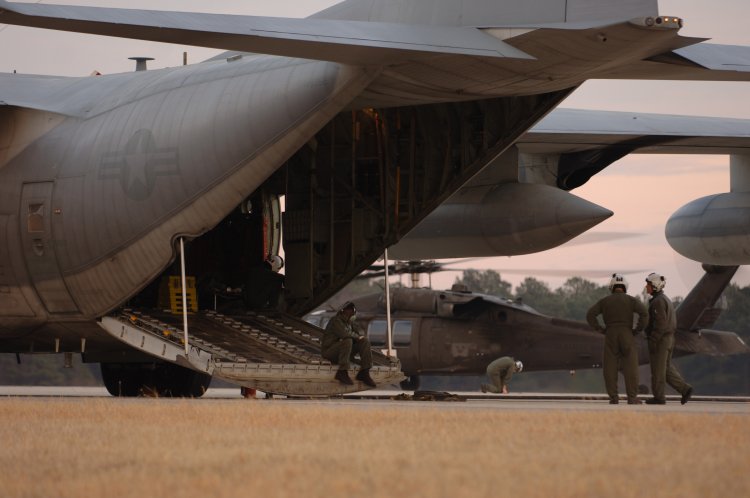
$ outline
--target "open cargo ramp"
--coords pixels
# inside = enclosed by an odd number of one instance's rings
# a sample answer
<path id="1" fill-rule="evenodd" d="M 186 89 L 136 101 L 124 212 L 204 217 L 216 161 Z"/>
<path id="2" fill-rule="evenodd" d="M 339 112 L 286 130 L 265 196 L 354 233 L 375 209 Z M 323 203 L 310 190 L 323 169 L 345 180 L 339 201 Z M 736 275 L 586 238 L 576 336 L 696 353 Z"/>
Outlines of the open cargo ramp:
<path id="1" fill-rule="evenodd" d="M 356 380 L 352 386 L 343 385 L 333 378 L 338 367 L 320 356 L 320 342 L 323 333 L 321 329 L 295 317 L 277 312 L 252 313 L 228 316 L 212 311 L 203 311 L 189 315 L 188 328 L 188 352 L 186 356 L 181 316 L 168 311 L 124 309 L 102 319 L 100 325 L 111 335 L 138 350 L 160 359 L 202 372 L 238 385 L 276 394 L 318 396 L 326 396 L 366 390 L 368 386 Z M 373 367 L 369 373 L 378 386 L 397 383 L 404 378 L 399 362 L 373 349 Z"/>

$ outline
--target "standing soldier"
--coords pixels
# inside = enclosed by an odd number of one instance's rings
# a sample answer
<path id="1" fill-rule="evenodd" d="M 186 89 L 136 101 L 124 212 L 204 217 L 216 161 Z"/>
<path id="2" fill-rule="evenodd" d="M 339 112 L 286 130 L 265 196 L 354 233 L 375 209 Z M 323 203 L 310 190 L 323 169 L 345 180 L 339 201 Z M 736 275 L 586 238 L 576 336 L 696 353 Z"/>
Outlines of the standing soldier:
<path id="1" fill-rule="evenodd" d="M 356 308 L 354 303 L 348 301 L 328 323 L 323 336 L 321 347 L 321 353 L 323 357 L 338 365 L 338 369 L 334 379 L 345 385 L 354 385 L 348 374 L 350 363 L 356 353 L 360 354 L 361 366 L 356 378 L 370 387 L 376 387 L 374 380 L 369 376 L 369 371 L 372 366 L 372 354 L 370 342 L 355 323 L 356 317 Z"/>
<path id="2" fill-rule="evenodd" d="M 495 360 L 490 363 L 486 370 L 487 375 L 490 380 L 491 384 L 481 384 L 481 391 L 484 393 L 488 392 L 508 394 L 508 383 L 514 373 L 521 372 L 523 368 L 522 362 L 514 360 L 514 358 L 505 356 Z"/>
<path id="3" fill-rule="evenodd" d="M 603 375 L 610 404 L 619 404 L 617 381 L 618 367 L 621 363 L 625 381 L 628 404 L 642 404 L 637 397 L 638 391 L 638 358 L 634 335 L 643 330 L 648 320 L 648 314 L 644 305 L 637 299 L 627 294 L 627 282 L 623 276 L 615 273 L 612 277 L 609 284 L 610 295 L 600 300 L 587 311 L 587 321 L 596 331 L 605 333 L 605 341 L 603 355 Z M 637 325 L 633 328 L 634 314 L 638 315 Z M 597 318 L 600 314 L 603 318 L 604 329 Z"/>
<path id="4" fill-rule="evenodd" d="M 663 292 L 666 282 L 665 276 L 655 273 L 650 273 L 646 279 L 646 292 L 652 296 L 649 302 L 649 322 L 646 328 L 651 372 L 651 377 L 653 398 L 646 400 L 646 404 L 666 404 L 665 383 L 668 384 L 681 394 L 681 404 L 687 403 L 692 395 L 693 387 L 686 383 L 671 361 L 674 346 L 676 326 L 676 314 L 672 302 Z"/>

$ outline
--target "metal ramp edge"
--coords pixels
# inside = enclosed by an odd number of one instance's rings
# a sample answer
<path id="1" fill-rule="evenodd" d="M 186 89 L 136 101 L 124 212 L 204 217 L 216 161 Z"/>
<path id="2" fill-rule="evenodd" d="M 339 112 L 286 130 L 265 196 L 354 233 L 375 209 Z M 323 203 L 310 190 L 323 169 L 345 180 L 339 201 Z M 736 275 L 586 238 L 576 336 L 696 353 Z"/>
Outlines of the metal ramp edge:
<path id="1" fill-rule="evenodd" d="M 206 373 L 231 383 L 276 394 L 311 396 L 327 396 L 362 391 L 370 388 L 357 380 L 351 387 L 333 380 L 337 367 L 319 357 L 313 362 L 284 363 L 251 361 L 223 347 L 192 336 L 188 338 L 188 352 L 186 356 L 182 329 L 176 326 L 137 311 L 123 310 L 114 315 L 103 317 L 99 323 L 106 332 L 135 349 L 165 361 Z M 370 370 L 370 375 L 378 385 L 397 383 L 404 378 L 398 360 L 390 359 L 386 362 L 381 361 Z M 223 323 L 235 322 L 231 318 L 209 314 L 210 319 L 222 318 L 220 322 L 213 324 L 217 327 L 229 327 Z M 349 376 L 354 377 L 356 371 L 351 371 Z M 272 324 L 276 320 L 265 320 Z"/>

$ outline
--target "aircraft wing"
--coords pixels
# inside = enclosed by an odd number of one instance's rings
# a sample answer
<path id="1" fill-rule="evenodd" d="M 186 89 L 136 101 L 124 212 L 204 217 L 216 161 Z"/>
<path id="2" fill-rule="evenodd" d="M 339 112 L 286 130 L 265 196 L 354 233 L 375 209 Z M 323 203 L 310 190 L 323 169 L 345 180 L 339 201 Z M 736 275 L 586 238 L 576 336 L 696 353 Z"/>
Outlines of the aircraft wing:
<path id="1" fill-rule="evenodd" d="M 711 81 L 747 81 L 750 77 L 750 47 L 742 46 L 701 43 L 681 48 L 603 73 L 597 77 L 604 79 L 680 80 Z"/>
<path id="2" fill-rule="evenodd" d="M 379 65 L 434 56 L 440 54 L 469 55 L 496 58 L 509 58 L 531 59 L 526 53 L 476 28 L 318 19 L 297 19 L 142 10 L 12 3 L 0 0 L 0 23 L 170 43 L 207 47 L 228 50 L 321 60 L 357 65 Z"/>
<path id="3" fill-rule="evenodd" d="M 598 111 L 571 109 L 555 109 L 515 143 L 521 152 L 551 154 L 566 154 L 611 148 L 626 148 L 632 153 L 703 154 L 723 154 L 746 153 L 750 150 L 750 120 L 742 119 L 687 116 L 624 112 Z"/>
<path id="4" fill-rule="evenodd" d="M 529 171 L 542 162 L 545 170 L 543 182 L 565 190 L 572 190 L 584 184 L 595 175 L 614 162 L 629 154 L 637 153 L 694 154 L 750 154 L 750 120 L 621 112 L 557 109 L 551 113 L 516 142 L 516 147 L 521 155 L 521 165 L 527 164 L 532 166 L 519 168 L 519 178 L 523 181 L 538 182 L 539 178 L 533 179 L 526 176 L 536 174 Z M 489 167 L 473 179 L 467 186 L 476 186 L 490 184 L 498 173 Z"/>

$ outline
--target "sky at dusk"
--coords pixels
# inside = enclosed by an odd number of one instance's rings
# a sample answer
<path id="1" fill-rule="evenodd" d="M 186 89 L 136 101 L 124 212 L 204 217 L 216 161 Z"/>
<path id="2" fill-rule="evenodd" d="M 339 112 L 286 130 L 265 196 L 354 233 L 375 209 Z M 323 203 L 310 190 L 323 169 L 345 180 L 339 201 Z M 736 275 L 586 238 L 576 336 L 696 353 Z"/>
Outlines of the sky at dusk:
<path id="1" fill-rule="evenodd" d="M 514 269 L 553 269 L 625 271 L 644 270 L 628 276 L 632 284 L 631 294 L 640 292 L 645 274 L 655 270 L 668 276 L 667 294 L 684 295 L 700 276 L 700 266 L 675 254 L 664 239 L 664 225 L 673 212 L 691 200 L 729 190 L 728 156 L 633 155 L 620 160 L 573 193 L 614 211 L 615 215 L 590 232 L 626 232 L 640 235 L 618 241 L 583 245 L 574 243 L 536 255 L 484 259 L 457 266 L 498 270 L 505 279 L 517 284 L 523 276 L 502 273 Z M 134 65 L 127 57 L 146 56 L 157 58 L 148 67 L 157 68 L 182 64 L 182 53 L 187 50 L 190 63 L 199 62 L 220 52 L 214 50 L 0 25 L 0 72 L 85 76 L 96 70 L 105 73 L 133 71 Z M 742 118 L 750 119 L 750 83 L 589 81 L 563 103 L 562 107 Z M 742 0 L 660 0 L 660 14 L 681 17 L 686 21 L 681 35 L 711 38 L 713 43 L 750 45 L 750 32 L 746 25 L 750 12 L 750 2 Z M 338 2 L 329 0 L 228 1 L 166 0 L 70 0 L 56 3 L 102 6 L 294 17 L 303 17 Z M 448 287 L 456 275 L 451 273 L 433 277 L 434 287 Z M 741 285 L 750 285 L 750 269 L 744 267 L 735 281 Z M 554 288 L 564 279 L 539 276 Z M 603 285 L 608 279 L 591 279 Z"/>

